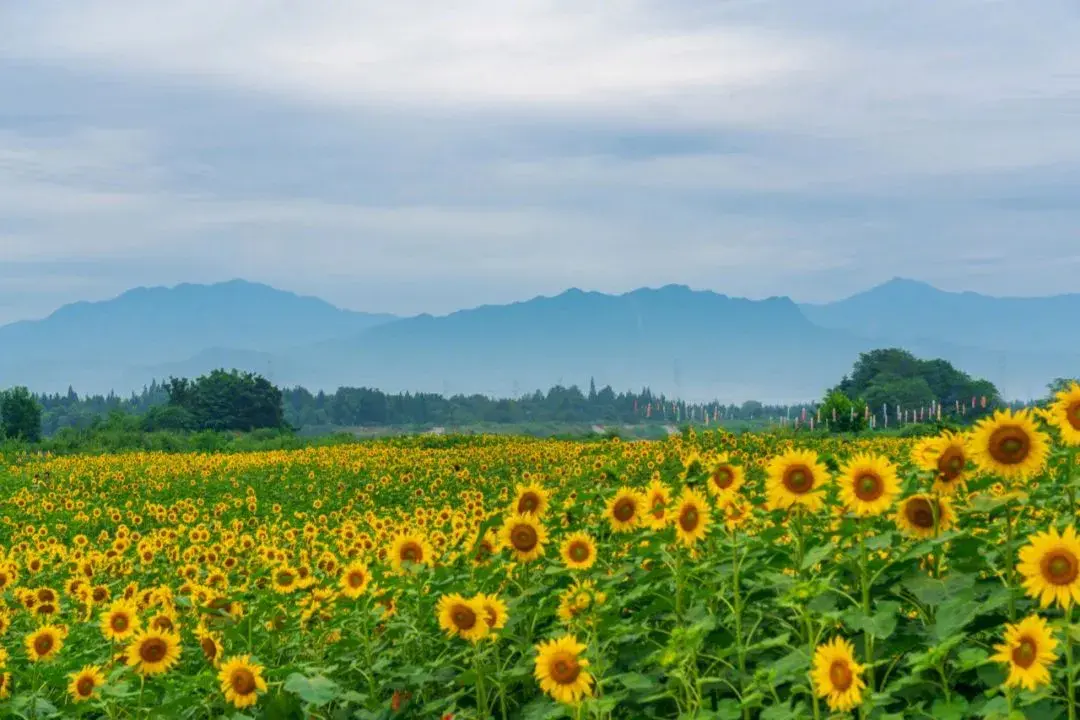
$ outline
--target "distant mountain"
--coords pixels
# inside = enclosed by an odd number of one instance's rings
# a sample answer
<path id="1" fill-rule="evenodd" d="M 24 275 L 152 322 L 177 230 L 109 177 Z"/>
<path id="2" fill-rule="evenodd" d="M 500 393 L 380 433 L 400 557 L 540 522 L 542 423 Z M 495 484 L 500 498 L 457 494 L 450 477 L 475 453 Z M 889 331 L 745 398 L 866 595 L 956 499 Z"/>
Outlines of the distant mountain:
<path id="1" fill-rule="evenodd" d="M 850 370 L 859 352 L 879 347 L 902 347 L 924 358 L 944 358 L 973 376 L 989 378 L 1009 397 L 1041 396 L 1047 381 L 1080 371 L 1080 336 L 1067 332 L 1080 313 L 1080 294 L 1047 298 L 999 298 L 941 291 L 923 283 L 898 279 L 835 303 L 800 306 L 781 296 L 755 301 L 674 285 L 613 295 L 572 289 L 556 296 L 458 311 L 447 315 L 400 318 L 343 311 L 322 301 L 243 282 L 134 290 L 108 302 L 68 305 L 44 320 L 0 327 L 0 386 L 25 383 L 37 391 L 63 391 L 70 383 L 80 392 L 128 391 L 169 375 L 193 377 L 218 367 L 258 371 L 278 384 L 329 390 L 342 386 L 368 386 L 388 390 L 511 396 L 558 384 L 586 384 L 590 377 L 619 389 L 650 389 L 690 400 L 797 402 L 818 397 Z"/>
<path id="2" fill-rule="evenodd" d="M 1080 321 L 1080 293 L 1043 297 L 993 297 L 971 292 L 947 292 L 916 280 L 896 278 L 868 290 L 833 303 L 800 305 L 804 316 L 821 327 L 849 332 L 882 345 L 899 346 L 925 357 L 942 357 L 974 375 L 990 378 L 1010 397 L 1042 396 L 1046 383 L 1058 376 L 1073 376 L 1080 372 L 1080 336 L 1074 329 Z"/>
<path id="3" fill-rule="evenodd" d="M 131 390 L 152 378 L 132 369 L 157 366 L 225 347 L 230 354 L 237 351 L 272 353 L 337 337 L 350 336 L 395 318 L 343 310 L 317 298 L 301 296 L 259 284 L 238 280 L 209 285 L 184 284 L 173 287 L 136 288 L 108 301 L 82 302 L 64 306 L 43 320 L 17 322 L 0 328 L 0 385 L 25 384 L 40 392 L 65 390 L 69 384 L 83 391 Z"/>

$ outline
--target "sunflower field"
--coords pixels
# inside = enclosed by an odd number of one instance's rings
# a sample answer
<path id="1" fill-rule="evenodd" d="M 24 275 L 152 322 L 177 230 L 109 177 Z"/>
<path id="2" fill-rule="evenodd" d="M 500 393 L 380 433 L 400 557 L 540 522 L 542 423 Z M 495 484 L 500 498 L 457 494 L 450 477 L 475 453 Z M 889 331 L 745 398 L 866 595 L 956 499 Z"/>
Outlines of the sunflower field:
<path id="1" fill-rule="evenodd" d="M 1080 470 L 1080 387 L 1074 386 L 1047 409 L 997 412 L 966 432 L 918 440 L 690 431 L 662 442 L 582 442 L 509 438 L 412 438 L 290 451 L 228 454 L 17 455 L 0 458 L 0 713 L 3 717 L 186 718 L 763 718 L 1076 718 L 1080 628 L 1080 540 L 1075 529 Z"/>

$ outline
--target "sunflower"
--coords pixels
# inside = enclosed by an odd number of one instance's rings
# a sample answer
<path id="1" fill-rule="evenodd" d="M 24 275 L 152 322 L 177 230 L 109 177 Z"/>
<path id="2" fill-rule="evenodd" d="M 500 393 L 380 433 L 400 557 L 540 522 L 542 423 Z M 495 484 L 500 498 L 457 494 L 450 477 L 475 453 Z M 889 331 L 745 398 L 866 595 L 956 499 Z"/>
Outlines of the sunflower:
<path id="1" fill-rule="evenodd" d="M 801 505 L 811 512 L 816 511 L 824 505 L 823 490 L 829 479 L 827 468 L 821 463 L 817 453 L 810 451 L 790 450 L 772 459 L 767 466 L 766 492 L 770 509 L 784 509 Z"/>
<path id="2" fill-rule="evenodd" d="M 933 491 L 952 496 L 966 483 L 968 459 L 968 438 L 963 434 L 946 431 L 935 437 L 925 438 L 918 443 L 912 453 L 912 459 L 919 468 L 934 473 Z"/>
<path id="3" fill-rule="evenodd" d="M 681 459 L 682 468 L 679 478 L 684 481 L 706 472 L 706 464 L 704 459 L 698 451 L 692 451 Z"/>
<path id="4" fill-rule="evenodd" d="M 527 485 L 516 485 L 516 495 L 513 505 L 512 512 L 523 515 L 532 514 L 541 517 L 547 510 L 549 503 L 549 493 L 537 483 Z"/>
<path id="5" fill-rule="evenodd" d="M 142 675 L 152 675 L 166 672 L 179 660 L 180 652 L 180 639 L 179 635 L 158 630 L 144 630 L 137 634 L 126 650 L 126 663 Z"/>
<path id="6" fill-rule="evenodd" d="M 477 595 L 472 599 L 478 602 L 483 610 L 483 618 L 490 630 L 495 630 L 502 629 L 505 625 L 508 619 L 508 612 L 506 604 L 498 596 L 481 593 Z"/>
<path id="7" fill-rule="evenodd" d="M 507 518 L 502 526 L 501 539 L 503 545 L 509 548 L 518 562 L 528 562 L 541 557 L 544 553 L 544 545 L 547 541 L 548 536 L 546 528 L 533 515 L 515 515 Z"/>
<path id="8" fill-rule="evenodd" d="M 900 491 L 899 482 L 895 466 L 885 457 L 867 454 L 858 454 L 841 467 L 839 480 L 841 500 L 847 508 L 859 516 L 870 516 L 879 515 L 887 510 Z"/>
<path id="9" fill-rule="evenodd" d="M 704 538 L 709 529 L 711 521 L 711 512 L 706 498 L 697 490 L 687 487 L 683 491 L 673 511 L 674 525 L 678 539 L 686 545 L 690 546 Z"/>
<path id="10" fill-rule="evenodd" d="M 196 635 L 201 651 L 205 659 L 215 667 L 220 666 L 223 649 L 222 645 L 219 639 L 215 634 L 202 629 L 196 629 Z"/>
<path id="11" fill-rule="evenodd" d="M 1073 527 L 1069 526 L 1060 535 L 1054 527 L 1033 536 L 1029 544 L 1020 550 L 1018 570 L 1024 578 L 1023 585 L 1028 595 L 1038 599 L 1044 608 L 1056 602 L 1061 608 L 1069 609 L 1074 602 L 1080 602 L 1080 538 Z"/>
<path id="12" fill-rule="evenodd" d="M 25 644 L 30 660 L 35 662 L 50 659 L 58 653 L 63 646 L 66 633 L 61 627 L 49 624 L 43 626 L 26 636 Z"/>
<path id="13" fill-rule="evenodd" d="M 1028 410 L 1014 411 L 1007 409 L 996 411 L 992 417 L 981 420 L 972 431 L 968 439 L 969 451 L 977 467 L 984 472 L 996 475 L 1005 480 L 1025 480 L 1041 471 L 1046 462 L 1050 446 L 1048 436 L 1037 428 L 1033 414 Z"/>
<path id="14" fill-rule="evenodd" d="M 1080 383 L 1073 382 L 1068 388 L 1057 393 L 1054 401 L 1049 408 L 1049 421 L 1059 430 L 1062 440 L 1066 445 L 1075 446 L 1080 445 Z"/>
<path id="15" fill-rule="evenodd" d="M 11 672 L 0 673 L 0 699 L 5 699 L 10 696 L 11 686 Z"/>
<path id="16" fill-rule="evenodd" d="M 534 674 L 542 690 L 559 702 L 568 703 L 575 703 L 590 693 L 593 679 L 587 668 L 590 662 L 581 656 L 586 648 L 571 635 L 565 635 L 557 639 L 540 643 L 536 647 L 538 653 Z"/>
<path id="17" fill-rule="evenodd" d="M 287 564 L 281 564 L 274 568 L 271 575 L 271 580 L 274 591 L 283 594 L 289 594 L 300 588 L 301 580 L 298 570 Z"/>
<path id="18" fill-rule="evenodd" d="M 436 607 L 440 627 L 446 631 L 449 636 L 457 636 L 475 643 L 489 633 L 489 627 L 486 621 L 487 614 L 483 604 L 475 598 L 467 599 L 457 593 L 441 596 Z"/>
<path id="19" fill-rule="evenodd" d="M 596 546 L 593 540 L 586 532 L 576 532 L 567 536 L 561 545 L 560 552 L 565 565 L 570 569 L 581 570 L 590 569 L 596 562 Z"/>
<path id="20" fill-rule="evenodd" d="M 403 533 L 396 536 L 391 544 L 390 555 L 391 566 L 395 572 L 401 572 L 404 568 L 406 562 L 418 565 L 425 565 L 430 563 L 433 555 L 433 550 L 427 539 L 420 533 Z"/>
<path id="21" fill-rule="evenodd" d="M 1048 668 L 1057 658 L 1053 651 L 1057 644 L 1045 620 L 1037 615 L 1033 615 L 1026 618 L 1019 623 L 1006 625 L 1003 644 L 994 645 L 994 649 L 999 652 L 990 659 L 1007 665 L 1010 673 L 1004 683 L 1008 687 L 1023 687 L 1034 692 L 1039 686 L 1048 684 L 1051 679 Z"/>
<path id="22" fill-rule="evenodd" d="M 901 503 L 895 517 L 895 522 L 900 529 L 913 537 L 922 538 L 929 538 L 950 528 L 954 519 L 951 500 L 947 497 L 924 494 L 916 494 L 904 499 Z"/>
<path id="23" fill-rule="evenodd" d="M 70 681 L 68 688 L 68 692 L 74 702 L 82 702 L 93 698 L 96 694 L 97 688 L 105 684 L 105 678 L 100 668 L 95 665 L 86 665 L 79 671 L 69 675 Z"/>
<path id="24" fill-rule="evenodd" d="M 623 487 L 607 503 L 605 514 L 613 530 L 617 532 L 627 532 L 632 530 L 641 523 L 645 502 L 643 497 L 639 492 L 627 487 Z"/>
<path id="25" fill-rule="evenodd" d="M 863 667 L 855 662 L 853 646 L 842 638 L 837 637 L 831 642 L 817 647 L 813 659 L 812 677 L 815 690 L 819 697 L 825 698 L 830 708 L 835 711 L 848 711 L 858 706 L 862 701 L 862 692 L 865 687 L 862 677 Z"/>
<path id="26" fill-rule="evenodd" d="M 664 529 L 670 520 L 668 510 L 671 500 L 671 490 L 658 479 L 653 479 L 645 491 L 645 503 L 646 511 L 643 515 L 643 522 L 652 529 L 657 530 Z"/>
<path id="27" fill-rule="evenodd" d="M 722 504 L 730 500 L 739 490 L 745 482 L 745 471 L 741 466 L 733 464 L 727 454 L 721 454 L 709 463 L 707 488 L 709 493 L 717 498 L 718 502 Z"/>
<path id="28" fill-rule="evenodd" d="M 351 599 L 357 598 L 365 593 L 371 581 L 368 565 L 360 561 L 354 561 L 342 569 L 339 581 L 342 595 Z"/>
<path id="29" fill-rule="evenodd" d="M 734 531 L 746 523 L 750 517 L 752 508 L 749 502 L 743 498 L 737 496 L 722 508 L 725 527 L 730 531 Z"/>
<path id="30" fill-rule="evenodd" d="M 234 707 L 240 709 L 254 705 L 258 699 L 258 695 L 267 690 L 267 685 L 262 676 L 263 667 L 251 661 L 249 655 L 231 657 L 223 663 L 218 674 L 221 689 L 227 701 L 232 703 Z"/>

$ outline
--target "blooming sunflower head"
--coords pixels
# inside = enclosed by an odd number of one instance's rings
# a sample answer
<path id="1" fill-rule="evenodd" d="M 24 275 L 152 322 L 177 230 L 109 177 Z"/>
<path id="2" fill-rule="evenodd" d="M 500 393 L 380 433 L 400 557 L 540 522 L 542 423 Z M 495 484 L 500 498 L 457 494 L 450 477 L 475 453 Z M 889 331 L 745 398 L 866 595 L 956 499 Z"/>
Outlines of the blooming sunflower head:
<path id="1" fill-rule="evenodd" d="M 565 565 L 569 568 L 575 570 L 583 570 L 591 568 L 596 563 L 596 546 L 594 540 L 585 532 L 575 532 L 566 536 L 560 548 L 560 554 Z"/>
<path id="2" fill-rule="evenodd" d="M 105 678 L 99 666 L 93 665 L 87 665 L 75 673 L 69 675 L 70 682 L 68 686 L 68 692 L 74 702 L 82 702 L 92 699 L 97 693 L 97 689 L 105 683 Z"/>
<path id="3" fill-rule="evenodd" d="M 977 467 L 985 473 L 995 475 L 1005 480 L 1026 480 L 1041 471 L 1046 462 L 1050 447 L 1049 437 L 1038 428 L 1031 410 L 997 410 L 992 417 L 982 419 L 971 432 L 968 438 L 968 450 Z"/>
<path id="4" fill-rule="evenodd" d="M 339 583 L 342 595 L 351 599 L 357 598 L 365 593 L 371 581 L 370 573 L 367 565 L 360 561 L 355 561 L 342 568 Z"/>
<path id="5" fill-rule="evenodd" d="M 708 492 L 719 499 L 725 500 L 735 495 L 743 485 L 745 481 L 745 471 L 742 466 L 734 464 L 727 454 L 721 454 L 709 463 L 707 484 Z"/>
<path id="6" fill-rule="evenodd" d="M 547 531 L 543 524 L 533 515 L 514 515 L 507 518 L 502 526 L 501 537 L 502 545 L 510 550 L 517 562 L 529 562 L 542 556 L 544 552 L 544 546 L 547 541 Z"/>
<path id="7" fill-rule="evenodd" d="M 44 625 L 26 636 L 25 643 L 28 655 L 31 661 L 37 662 L 51 659 L 63 648 L 65 633 L 61 627 L 54 625 Z"/>
<path id="8" fill-rule="evenodd" d="M 673 512 L 673 523 L 678 539 L 687 546 L 691 546 L 706 536 L 711 523 L 711 512 L 706 498 L 698 491 L 692 488 L 685 488 L 676 503 Z"/>
<path id="9" fill-rule="evenodd" d="M 180 638 L 178 634 L 149 629 L 136 634 L 125 652 L 127 664 L 137 672 L 143 675 L 153 675 L 163 673 L 167 671 L 178 662 L 180 655 Z"/>
<path id="10" fill-rule="evenodd" d="M 512 512 L 519 514 L 533 514 L 537 516 L 543 516 L 549 505 L 549 494 L 538 482 L 527 485 L 517 485 L 516 494 L 513 504 Z"/>
<path id="11" fill-rule="evenodd" d="M 391 565 L 395 572 L 401 572 L 409 565 L 426 565 L 432 562 L 433 549 L 425 536 L 419 533 L 411 532 L 398 534 L 392 542 L 389 554 Z"/>
<path id="12" fill-rule="evenodd" d="M 954 521 L 954 514 L 951 502 L 948 497 L 921 493 L 905 498 L 900 504 L 895 517 L 896 524 L 904 533 L 917 538 L 930 538 L 949 529 Z"/>
<path id="13" fill-rule="evenodd" d="M 815 451 L 790 450 L 771 460 L 767 467 L 766 491 L 771 509 L 785 509 L 795 507 L 803 507 L 810 511 L 818 511 L 824 504 L 823 492 L 829 480 L 828 470 Z"/>
<path id="14" fill-rule="evenodd" d="M 1049 420 L 1058 430 L 1064 443 L 1071 446 L 1080 446 L 1080 383 L 1073 382 L 1069 387 L 1057 393 L 1049 409 Z"/>
<path id="15" fill-rule="evenodd" d="M 1054 527 L 1034 535 L 1028 544 L 1020 550 L 1017 569 L 1024 578 L 1023 585 L 1028 595 L 1038 599 L 1043 608 L 1055 603 L 1064 608 L 1070 608 L 1074 602 L 1080 602 L 1080 538 L 1073 527 L 1069 526 L 1060 534 Z"/>
<path id="16" fill-rule="evenodd" d="M 1007 666 L 1009 674 L 1004 684 L 1009 687 L 1021 687 L 1033 691 L 1051 681 L 1048 666 L 1057 659 L 1054 650 L 1057 644 L 1045 620 L 1038 616 L 1031 616 L 1014 625 L 1007 625 L 1004 634 L 1004 642 L 995 646 L 996 653 L 992 659 Z"/>
<path id="17" fill-rule="evenodd" d="M 898 476 L 894 465 L 885 457 L 860 453 L 844 464 L 838 481 L 840 498 L 846 507 L 857 515 L 862 516 L 880 515 L 888 509 L 900 490 Z"/>
<path id="18" fill-rule="evenodd" d="M 569 704 L 576 703 L 591 692 L 593 678 L 587 669 L 589 665 L 588 660 L 582 656 L 586 648 L 571 635 L 566 635 L 559 638 L 541 643 L 536 646 L 538 654 L 535 665 L 534 674 L 542 690 L 558 701 Z"/>
<path id="19" fill-rule="evenodd" d="M 627 532 L 636 528 L 641 522 L 645 507 L 645 502 L 642 494 L 635 490 L 624 486 L 608 501 L 605 514 L 612 529 L 617 532 Z"/>
<path id="20" fill-rule="evenodd" d="M 482 603 L 475 599 L 466 599 L 462 595 L 455 593 L 440 597 L 436 610 L 440 627 L 451 637 L 455 636 L 475 642 L 486 636 L 490 629 L 486 621 L 486 611 Z"/>
<path id="21" fill-rule="evenodd" d="M 651 481 L 645 492 L 645 510 L 643 516 L 644 523 L 652 529 L 657 530 L 663 529 L 670 521 L 670 514 L 671 490 L 658 478 Z"/>
<path id="22" fill-rule="evenodd" d="M 816 648 L 813 660 L 812 677 L 816 693 L 827 701 L 830 708 L 835 711 L 848 711 L 858 706 L 862 701 L 862 691 L 866 688 L 862 677 L 863 667 L 856 662 L 852 645 L 842 638 L 837 637 L 830 642 Z"/>
<path id="23" fill-rule="evenodd" d="M 505 626 L 508 619 L 508 611 L 506 603 L 496 595 L 480 593 L 472 599 L 478 602 L 483 611 L 483 619 L 488 626 L 489 630 L 496 630 L 501 629 Z"/>
<path id="24" fill-rule="evenodd" d="M 250 656 L 238 656 L 227 659 L 222 663 L 218 675 L 221 689 L 227 701 L 237 708 L 244 708 L 254 705 L 258 700 L 259 695 L 267 690 L 267 685 L 262 676 L 262 667 L 251 661 Z"/>

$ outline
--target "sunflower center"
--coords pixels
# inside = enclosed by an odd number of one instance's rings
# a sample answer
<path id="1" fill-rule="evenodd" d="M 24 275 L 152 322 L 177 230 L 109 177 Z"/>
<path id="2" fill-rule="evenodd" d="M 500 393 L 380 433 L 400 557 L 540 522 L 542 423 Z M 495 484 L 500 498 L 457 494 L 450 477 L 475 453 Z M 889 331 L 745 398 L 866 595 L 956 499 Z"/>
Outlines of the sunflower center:
<path id="1" fill-rule="evenodd" d="M 1080 574 L 1080 562 L 1074 554 L 1064 549 L 1056 549 L 1047 554 L 1042 561 L 1043 576 L 1051 583 L 1055 585 L 1068 585 L 1074 582 Z"/>
<path id="2" fill-rule="evenodd" d="M 1013 465 L 1022 463 L 1030 453 L 1031 445 L 1031 440 L 1027 433 L 1021 428 L 1016 426 L 1005 426 L 999 428 L 992 433 L 989 442 L 989 453 L 994 460 L 1004 465 Z"/>
<path id="3" fill-rule="evenodd" d="M 790 492 L 797 494 L 802 494 L 807 492 L 812 489 L 814 482 L 813 474 L 808 467 L 801 465 L 797 465 L 788 468 L 783 475 L 783 483 Z"/>
<path id="4" fill-rule="evenodd" d="M 1026 669 L 1033 665 L 1037 656 L 1037 646 L 1034 640 L 1029 637 L 1023 637 L 1012 652 L 1012 659 L 1014 664 L 1024 669 Z"/>
<path id="5" fill-rule="evenodd" d="M 712 479 L 714 485 L 721 490 L 726 489 L 731 486 L 734 481 L 734 474 L 730 468 L 726 466 L 721 466 L 713 470 Z"/>
<path id="6" fill-rule="evenodd" d="M 498 619 L 498 615 L 493 607 L 484 607 L 485 615 L 485 621 L 488 626 L 493 627 L 497 624 Z"/>
<path id="7" fill-rule="evenodd" d="M 587 544 L 581 541 L 577 541 L 572 544 L 569 550 L 569 553 L 572 559 L 577 562 L 585 562 L 590 556 L 590 550 Z"/>
<path id="8" fill-rule="evenodd" d="M 200 647 L 205 657 L 209 660 L 213 661 L 217 654 L 217 647 L 213 640 L 207 637 L 200 640 Z"/>
<path id="9" fill-rule="evenodd" d="M 929 500 L 925 498 L 913 498 L 908 501 L 904 510 L 907 520 L 914 526 L 923 529 L 933 529 L 935 525 L 935 518 L 934 510 Z"/>
<path id="10" fill-rule="evenodd" d="M 1066 419 L 1073 429 L 1080 431 L 1080 400 L 1079 400 L 1072 403 L 1066 410 Z"/>
<path id="11" fill-rule="evenodd" d="M 636 504 L 632 498 L 623 498 L 616 503 L 613 509 L 613 514 L 615 518 L 622 522 L 628 522 L 633 518 L 636 510 Z"/>
<path id="12" fill-rule="evenodd" d="M 285 586 L 291 585 L 294 581 L 294 575 L 290 572 L 284 571 L 278 573 L 277 578 L 279 584 Z"/>
<path id="13" fill-rule="evenodd" d="M 941 478 L 948 482 L 953 481 L 959 477 L 963 471 L 966 463 L 966 459 L 962 451 L 954 447 L 950 447 L 943 452 L 938 459 L 937 464 L 937 468 Z"/>
<path id="14" fill-rule="evenodd" d="M 422 549 L 417 543 L 411 541 L 404 544 L 400 551 L 400 558 L 404 561 L 417 562 L 421 559 L 423 554 Z"/>
<path id="15" fill-rule="evenodd" d="M 240 668 L 233 671 L 231 678 L 231 685 L 234 691 L 240 695 L 248 695 L 254 692 L 256 688 L 256 680 L 254 674 L 249 670 L 245 668 Z"/>
<path id="16" fill-rule="evenodd" d="M 144 663 L 156 663 L 161 661 L 167 656 L 168 646 L 164 640 L 157 638 L 150 638 L 141 645 L 139 652 L 140 657 Z"/>
<path id="17" fill-rule="evenodd" d="M 76 684 L 76 691 L 80 697 L 89 697 L 93 692 L 95 688 L 95 684 L 93 678 L 89 677 L 81 677 Z"/>
<path id="18" fill-rule="evenodd" d="M 361 571 L 354 571 L 348 574 L 348 583 L 351 588 L 359 588 L 364 584 L 365 576 Z"/>
<path id="19" fill-rule="evenodd" d="M 452 609 L 451 616 L 455 626 L 460 630 L 467 631 L 475 627 L 477 620 L 477 616 L 475 612 L 466 606 L 458 605 Z"/>
<path id="20" fill-rule="evenodd" d="M 691 532 L 697 528 L 700 520 L 700 515 L 697 508 L 691 505 L 684 507 L 679 516 L 679 523 L 681 528 L 686 532 Z"/>
<path id="21" fill-rule="evenodd" d="M 854 490 L 857 497 L 861 500 L 867 502 L 872 502 L 880 498 L 884 493 L 884 484 L 881 478 L 877 474 L 870 472 L 865 472 L 856 478 Z"/>
<path id="22" fill-rule="evenodd" d="M 532 526 L 522 524 L 515 527 L 511 534 L 511 542 L 514 548 L 521 552 L 528 552 L 533 550 L 537 545 L 539 540 L 537 532 Z"/>
<path id="23" fill-rule="evenodd" d="M 113 616 L 111 623 L 111 628 L 116 632 L 124 632 L 129 629 L 130 625 L 129 618 L 124 614 L 118 614 Z"/>
<path id="24" fill-rule="evenodd" d="M 559 653 L 552 658 L 549 663 L 550 675 L 555 682 L 561 685 L 573 684 L 578 678 L 581 672 L 581 668 L 576 658 L 568 653 Z"/>
<path id="25" fill-rule="evenodd" d="M 54 648 L 54 640 L 52 636 L 48 634 L 43 634 L 35 638 L 33 645 L 36 655 L 43 656 L 49 653 Z"/>
<path id="26" fill-rule="evenodd" d="M 849 689 L 853 681 L 853 674 L 849 665 L 845 660 L 835 660 L 831 665 L 829 669 L 829 677 L 832 684 L 838 692 L 843 692 Z"/>
<path id="27" fill-rule="evenodd" d="M 536 493 L 530 492 L 525 492 L 520 498 L 518 504 L 518 509 L 519 513 L 523 514 L 535 512 L 540 505 L 540 498 Z"/>

